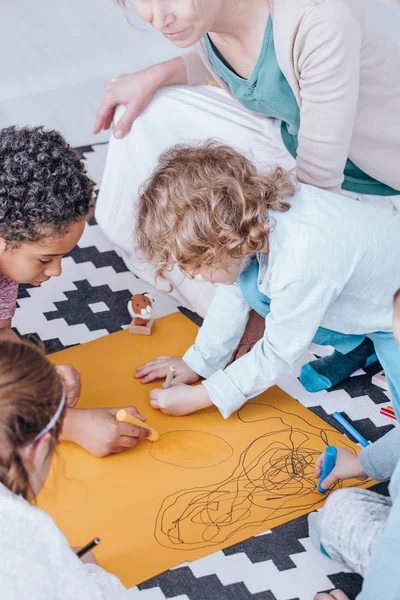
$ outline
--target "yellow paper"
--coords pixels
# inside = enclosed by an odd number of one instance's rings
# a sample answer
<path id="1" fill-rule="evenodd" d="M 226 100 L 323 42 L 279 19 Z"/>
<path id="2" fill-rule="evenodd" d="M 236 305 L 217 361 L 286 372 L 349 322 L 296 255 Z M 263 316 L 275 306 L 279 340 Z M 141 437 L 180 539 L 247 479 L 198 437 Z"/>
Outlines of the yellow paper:
<path id="1" fill-rule="evenodd" d="M 100 565 L 120 577 L 126 586 L 132 586 L 184 561 L 190 561 L 248 538 L 320 507 L 327 497 L 317 491 L 313 473 L 315 460 L 327 445 L 345 446 L 357 452 L 358 447 L 276 387 L 249 402 L 226 422 L 215 408 L 185 417 L 169 417 L 149 407 L 149 391 L 154 385 L 143 385 L 132 377 L 137 366 L 161 354 L 181 356 L 194 340 L 198 328 L 182 315 L 175 314 L 158 320 L 150 337 L 136 336 L 126 331 L 107 336 L 96 341 L 55 354 L 51 358 L 56 364 L 71 363 L 82 373 L 83 389 L 79 407 L 123 407 L 133 404 L 148 417 L 148 423 L 160 433 L 160 440 L 154 443 L 144 440 L 134 449 L 121 454 L 99 459 L 72 443 L 61 443 L 50 477 L 38 500 L 39 506 L 48 512 L 73 545 L 83 545 L 96 536 L 102 539 L 96 553 Z M 346 485 L 362 485 L 354 481 Z"/>

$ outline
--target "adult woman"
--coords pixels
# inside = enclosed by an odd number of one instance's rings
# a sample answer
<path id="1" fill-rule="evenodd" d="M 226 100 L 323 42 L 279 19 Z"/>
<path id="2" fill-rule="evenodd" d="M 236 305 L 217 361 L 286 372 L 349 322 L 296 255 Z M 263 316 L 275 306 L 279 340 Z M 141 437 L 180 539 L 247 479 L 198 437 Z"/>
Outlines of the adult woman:
<path id="1" fill-rule="evenodd" d="M 133 0 L 133 5 L 139 16 L 158 30 L 177 47 L 184 48 L 197 44 L 194 51 L 136 74 L 117 78 L 110 83 L 95 125 L 95 132 L 109 128 L 117 104 L 127 105 L 125 114 L 115 127 L 115 137 L 120 138 L 128 132 L 132 122 L 150 102 L 158 89 L 171 84 L 198 84 L 216 80 L 222 89 L 186 88 L 168 88 L 159 92 L 123 142 L 112 142 L 97 211 L 98 220 L 108 235 L 122 250 L 129 266 L 143 278 L 154 276 L 146 267 L 138 267 L 137 258 L 132 252 L 131 216 L 139 185 L 150 174 L 161 151 L 179 141 L 216 136 L 243 151 L 251 150 L 257 163 L 266 166 L 274 163 L 295 171 L 302 182 L 333 191 L 343 191 L 358 198 L 381 202 L 388 207 L 399 204 L 400 170 L 397 163 L 400 152 L 400 112 L 397 107 L 400 94 L 400 44 L 385 24 L 386 6 L 374 0 L 222 0 Z M 179 291 L 192 308 L 203 314 L 209 301 L 208 287 L 200 289 L 186 280 L 179 285 Z M 173 272 L 170 279 L 178 284 L 177 274 Z"/>

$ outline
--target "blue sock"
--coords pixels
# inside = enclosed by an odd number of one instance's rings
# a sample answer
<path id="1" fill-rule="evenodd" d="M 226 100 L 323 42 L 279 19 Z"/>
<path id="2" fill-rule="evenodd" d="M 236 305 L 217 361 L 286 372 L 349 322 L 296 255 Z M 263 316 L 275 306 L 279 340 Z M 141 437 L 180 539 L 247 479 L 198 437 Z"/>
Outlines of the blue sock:
<path id="1" fill-rule="evenodd" d="M 342 354 L 336 350 L 329 356 L 315 360 L 303 366 L 300 375 L 300 381 L 307 391 L 312 392 L 316 392 L 329 389 L 353 374 L 358 369 L 366 366 L 377 360 L 374 350 L 374 346 L 372 342 L 369 338 L 365 338 L 359 346 L 346 354 Z"/>

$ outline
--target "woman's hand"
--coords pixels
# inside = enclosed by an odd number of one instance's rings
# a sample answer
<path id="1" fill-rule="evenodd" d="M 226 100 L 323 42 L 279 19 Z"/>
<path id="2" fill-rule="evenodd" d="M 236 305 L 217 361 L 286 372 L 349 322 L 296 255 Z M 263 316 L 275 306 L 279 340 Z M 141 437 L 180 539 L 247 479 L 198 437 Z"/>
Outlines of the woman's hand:
<path id="1" fill-rule="evenodd" d="M 334 469 L 331 472 L 321 483 L 321 486 L 326 490 L 331 488 L 337 481 L 356 478 L 362 480 L 368 477 L 361 465 L 358 455 L 345 448 L 339 448 Z M 314 474 L 315 478 L 319 479 L 325 454 L 321 454 L 317 459 Z"/>
<path id="2" fill-rule="evenodd" d="M 58 365 L 55 367 L 57 372 L 59 376 L 62 381 L 66 394 L 66 405 L 69 407 L 74 407 L 78 401 L 81 391 L 81 378 L 79 372 L 71 365 L 65 364 L 67 365 Z"/>
<path id="3" fill-rule="evenodd" d="M 329 593 L 323 593 L 317 594 L 314 598 L 314 600 L 349 600 L 348 596 L 343 592 L 342 591 L 337 589 L 338 590 L 334 590 Z"/>
<path id="4" fill-rule="evenodd" d="M 212 406 L 207 390 L 203 385 L 198 385 L 193 387 L 175 382 L 169 389 L 165 390 L 157 388 L 150 391 L 150 403 L 153 408 L 158 409 L 165 414 L 172 416 L 184 416 L 205 408 Z"/>
<path id="5" fill-rule="evenodd" d="M 158 64 L 132 74 L 119 76 L 111 80 L 106 89 L 104 100 L 97 113 L 93 133 L 96 134 L 103 130 L 108 130 L 113 120 L 115 109 L 118 105 L 124 105 L 126 110 L 123 116 L 114 126 L 114 137 L 123 138 L 129 131 L 133 122 L 141 113 L 151 101 L 157 89 L 166 85 L 187 83 L 187 73 L 185 64 L 181 56 L 177 58 Z"/>
<path id="6" fill-rule="evenodd" d="M 104 457 L 113 453 L 118 453 L 135 447 L 141 438 L 146 438 L 150 434 L 149 430 L 129 423 L 117 421 L 115 417 L 120 408 L 93 408 L 91 409 L 69 409 L 65 417 L 62 435 L 62 439 L 75 442 L 97 457 Z M 139 413 L 134 406 L 121 407 L 144 422 L 146 418 Z"/>
<path id="7" fill-rule="evenodd" d="M 103 130 L 109 129 L 113 120 L 115 108 L 119 105 L 126 105 L 126 110 L 122 118 L 115 124 L 114 131 L 115 138 L 122 138 L 130 129 L 133 122 L 151 101 L 158 87 L 155 83 L 151 68 L 128 75 L 121 75 L 111 80 L 106 89 L 106 93 L 102 104 L 97 112 L 93 133 L 96 134 Z"/>
<path id="8" fill-rule="evenodd" d="M 197 382 L 201 377 L 196 373 L 179 357 L 164 356 L 160 356 L 155 359 L 137 368 L 136 374 L 133 376 L 137 379 L 141 379 L 141 383 L 146 384 L 158 379 L 162 379 L 166 377 L 169 371 L 169 367 L 174 364 L 175 370 L 174 381 L 187 384 L 191 384 Z"/>

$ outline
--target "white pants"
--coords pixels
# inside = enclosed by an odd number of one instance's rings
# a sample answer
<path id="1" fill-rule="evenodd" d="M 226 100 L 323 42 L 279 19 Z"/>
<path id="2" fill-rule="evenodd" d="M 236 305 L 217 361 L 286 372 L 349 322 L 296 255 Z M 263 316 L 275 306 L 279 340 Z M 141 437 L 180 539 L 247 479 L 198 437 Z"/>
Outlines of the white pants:
<path id="1" fill-rule="evenodd" d="M 135 251 L 133 235 L 136 205 L 140 186 L 151 174 L 157 164 L 159 155 L 165 150 L 178 143 L 198 141 L 213 138 L 229 144 L 250 157 L 260 170 L 264 170 L 276 164 L 288 170 L 295 170 L 295 161 L 284 146 L 280 131 L 281 121 L 251 113 L 224 91 L 214 86 L 172 86 L 160 89 L 151 103 L 135 121 L 130 132 L 120 141 L 111 136 L 106 166 L 96 207 L 96 219 L 105 233 L 120 252 L 130 270 L 147 283 L 154 284 L 155 269 L 142 261 Z M 215 291 L 211 284 L 190 280 L 176 268 L 167 276 L 175 288 L 172 294 L 184 306 L 204 316 Z M 118 107 L 116 121 L 123 115 L 124 107 Z M 392 205 L 386 198 L 382 204 L 392 210 Z M 368 201 L 374 201 L 374 197 L 368 195 Z M 157 281 L 157 286 L 163 288 L 162 284 Z"/>

